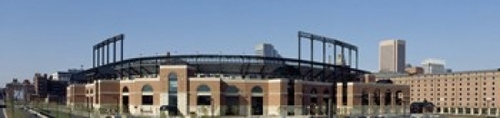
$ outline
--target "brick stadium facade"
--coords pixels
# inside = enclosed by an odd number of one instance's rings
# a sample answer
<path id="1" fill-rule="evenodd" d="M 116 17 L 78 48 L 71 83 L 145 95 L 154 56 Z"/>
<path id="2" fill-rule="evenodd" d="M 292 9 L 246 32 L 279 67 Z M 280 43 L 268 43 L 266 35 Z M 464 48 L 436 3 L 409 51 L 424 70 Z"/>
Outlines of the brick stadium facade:
<path id="1" fill-rule="evenodd" d="M 152 77 L 118 80 L 98 80 L 93 83 L 83 84 L 75 84 L 68 87 L 68 105 L 80 105 L 98 109 L 118 109 L 122 113 L 129 113 L 135 115 L 156 115 L 160 114 L 160 107 L 164 105 L 172 105 L 178 108 L 179 113 L 169 113 L 186 116 L 190 114 L 196 114 L 200 116 L 220 115 L 223 116 L 273 116 L 296 115 L 312 115 L 325 116 L 327 104 L 332 95 L 336 94 L 337 99 L 336 104 L 336 109 L 338 114 L 362 114 L 366 115 L 385 114 L 401 114 L 405 112 L 401 108 L 408 103 L 403 103 L 409 94 L 409 86 L 378 83 L 373 81 L 361 82 L 351 82 L 347 84 L 347 98 L 342 98 L 342 83 L 336 84 L 337 88 L 337 92 L 333 93 L 332 88 L 333 84 L 324 82 L 312 81 L 295 80 L 295 88 L 296 88 L 294 105 L 288 106 L 287 85 L 289 79 L 285 78 L 261 79 L 263 78 L 245 79 L 229 76 L 212 76 L 196 75 L 195 69 L 187 65 L 161 65 L 158 77 Z M 385 102 L 387 97 L 393 100 Z M 366 95 L 366 100 L 362 97 Z"/>

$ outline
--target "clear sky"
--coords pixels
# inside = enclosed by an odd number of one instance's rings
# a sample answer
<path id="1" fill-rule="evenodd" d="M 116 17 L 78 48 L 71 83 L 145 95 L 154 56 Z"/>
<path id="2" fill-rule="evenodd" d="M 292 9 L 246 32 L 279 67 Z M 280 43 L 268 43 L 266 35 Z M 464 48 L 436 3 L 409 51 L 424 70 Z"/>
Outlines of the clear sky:
<path id="1" fill-rule="evenodd" d="M 360 68 L 371 71 L 378 70 L 378 45 L 381 40 L 391 38 L 403 39 L 407 41 L 407 62 L 418 66 L 424 58 L 438 58 L 446 60 L 448 67 L 457 70 L 471 70 L 492 69 L 500 67 L 500 28 L 500 1 L 490 0 L 479 1 L 433 0 L 406 1 L 394 0 L 348 0 L 344 1 L 330 0 L 308 1 L 304 0 L 280 1 L 259 0 L 243 1 L 228 0 L 206 1 L 139 1 L 131 0 L 109 1 L 96 0 L 76 1 L 5 1 L 0 1 L 0 86 L 14 78 L 31 79 L 36 72 L 49 73 L 70 68 L 90 67 L 92 58 L 91 46 L 103 40 L 120 33 L 125 33 L 125 58 L 161 54 L 165 54 L 168 50 L 174 54 L 193 54 L 197 52 L 215 54 L 220 52 L 224 54 L 252 54 L 256 44 L 265 42 L 273 44 L 284 57 L 297 58 L 297 31 L 301 30 L 335 38 L 358 46 L 360 51 Z"/>

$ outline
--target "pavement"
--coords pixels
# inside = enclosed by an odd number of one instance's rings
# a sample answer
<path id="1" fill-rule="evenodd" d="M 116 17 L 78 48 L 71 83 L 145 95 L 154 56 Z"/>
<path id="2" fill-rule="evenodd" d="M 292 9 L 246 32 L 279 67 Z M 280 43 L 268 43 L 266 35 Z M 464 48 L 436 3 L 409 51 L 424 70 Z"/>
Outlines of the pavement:
<path id="1" fill-rule="evenodd" d="M 30 112 L 21 105 L 18 105 L 14 106 L 5 106 L 8 107 L 14 107 L 15 110 L 18 110 L 22 112 L 26 118 L 40 118 L 37 115 Z M 7 113 L 9 111 L 5 108 L 1 108 L 0 106 L 0 118 L 8 118 Z M 0 99 L 0 105 L 5 105 L 4 100 L 2 99 Z"/>
<path id="2" fill-rule="evenodd" d="M 6 113 L 5 108 L 1 108 L 0 106 L 0 118 L 7 118 L 5 111 Z M 5 105 L 4 102 L 4 100 L 2 99 L 0 99 L 0 105 Z"/>

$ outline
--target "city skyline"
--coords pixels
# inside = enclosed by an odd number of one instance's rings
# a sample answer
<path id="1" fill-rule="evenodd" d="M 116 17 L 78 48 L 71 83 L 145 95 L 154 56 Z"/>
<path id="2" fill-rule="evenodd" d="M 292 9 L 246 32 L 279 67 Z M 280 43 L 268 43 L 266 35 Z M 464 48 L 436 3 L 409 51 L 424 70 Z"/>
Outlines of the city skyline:
<path id="1" fill-rule="evenodd" d="M 219 53 L 230 54 L 253 54 L 255 44 L 264 43 L 273 44 L 283 57 L 296 58 L 296 34 L 299 30 L 315 32 L 321 35 L 338 39 L 358 46 L 360 51 L 360 68 L 369 71 L 377 71 L 378 65 L 378 41 L 389 38 L 398 38 L 405 39 L 407 44 L 407 62 L 416 65 L 425 58 L 435 57 L 447 60 L 447 66 L 455 70 L 478 70 L 498 68 L 500 64 L 497 60 L 500 56 L 487 53 L 496 50 L 500 50 L 500 46 L 494 43 L 500 38 L 500 30 L 496 21 L 500 20 L 500 12 L 495 3 L 481 1 L 477 2 L 448 2 L 444 1 L 404 2 L 382 1 L 383 2 L 357 1 L 279 2 L 258 1 L 254 2 L 227 2 L 223 3 L 211 2 L 196 3 L 192 2 L 165 2 L 161 3 L 100 1 L 96 3 L 88 2 L 69 2 L 65 1 L 51 2 L 32 1 L 28 2 L 6 1 L 0 3 L 0 50 L 4 50 L 0 55 L 0 82 L 2 86 L 13 78 L 24 79 L 32 79 L 35 72 L 50 73 L 71 68 L 78 68 L 82 65 L 86 68 L 90 68 L 92 55 L 91 50 L 92 45 L 119 33 L 125 33 L 125 58 L 161 54 L 166 54 L 167 50 L 174 54 L 189 54 L 202 53 L 215 54 Z M 475 64 L 469 62 L 484 62 Z"/>

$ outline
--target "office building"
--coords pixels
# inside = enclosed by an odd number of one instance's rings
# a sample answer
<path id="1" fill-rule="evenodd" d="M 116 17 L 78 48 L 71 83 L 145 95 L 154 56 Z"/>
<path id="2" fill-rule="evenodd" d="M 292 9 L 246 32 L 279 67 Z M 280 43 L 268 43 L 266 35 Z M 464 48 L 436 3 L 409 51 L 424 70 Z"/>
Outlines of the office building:
<path id="1" fill-rule="evenodd" d="M 397 40 L 385 40 L 380 42 L 379 57 L 379 71 L 383 73 L 404 73 L 405 71 L 406 45 L 405 41 L 396 39 Z"/>
<path id="2" fill-rule="evenodd" d="M 272 44 L 262 43 L 255 46 L 255 54 L 260 56 L 267 57 L 281 57 L 281 56 L 278 52 L 274 47 Z"/>
<path id="3" fill-rule="evenodd" d="M 443 60 L 437 59 L 433 59 L 429 58 L 431 59 L 427 59 L 422 62 L 422 66 L 424 69 L 424 73 L 427 74 L 432 74 L 445 73 L 448 71 L 445 68 L 445 61 Z"/>

